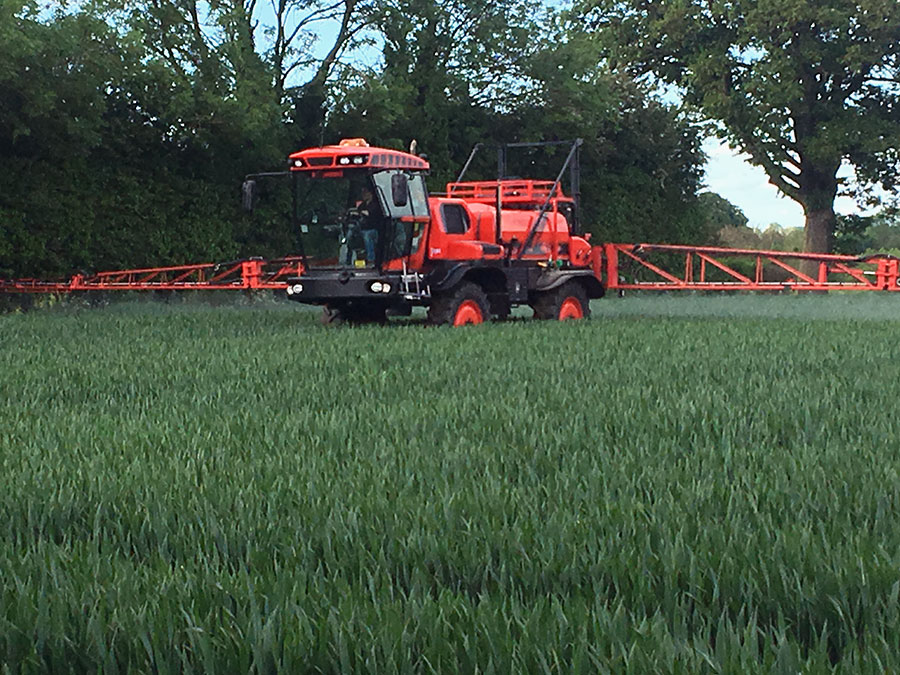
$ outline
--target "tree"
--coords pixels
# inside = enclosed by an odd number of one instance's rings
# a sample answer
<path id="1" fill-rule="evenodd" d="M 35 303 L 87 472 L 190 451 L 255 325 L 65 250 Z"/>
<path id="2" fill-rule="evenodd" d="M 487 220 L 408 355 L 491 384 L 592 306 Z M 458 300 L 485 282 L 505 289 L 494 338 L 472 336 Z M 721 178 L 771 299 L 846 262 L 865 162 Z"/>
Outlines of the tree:
<path id="1" fill-rule="evenodd" d="M 537 44 L 540 14 L 538 3 L 531 0 L 454 0 L 445 3 L 432 0 L 392 0 L 383 3 L 375 25 L 382 41 L 383 65 L 347 91 L 333 114 L 331 130 L 334 135 L 365 136 L 371 141 L 404 148 L 415 138 L 420 149 L 428 154 L 435 172 L 434 183 L 439 185 L 454 177 L 474 142 L 489 140 L 491 120 L 499 110 L 512 108 L 530 82 L 522 67 Z"/>
<path id="2" fill-rule="evenodd" d="M 802 251 L 804 240 L 802 228 L 792 228 L 784 227 L 776 223 L 771 223 L 764 231 L 760 233 L 760 247 L 767 250 L 788 251 Z"/>
<path id="3" fill-rule="evenodd" d="M 286 189 L 250 218 L 239 211 L 239 181 L 247 173 L 282 165 L 296 127 L 284 122 L 298 87 L 286 83 L 307 80 L 324 90 L 344 51 L 360 30 L 365 0 L 282 0 L 275 27 L 262 24 L 254 15 L 257 0 L 142 0 L 137 3 L 109 0 L 55 6 L 51 13 L 31 0 L 11 0 L 0 5 L 0 276 L 65 276 L 75 271 L 234 258 L 239 255 L 282 255 L 297 252 L 297 234 L 290 230 Z M 311 31 L 319 18 L 343 20 L 324 58 L 313 56 Z M 321 102 L 310 117 L 322 118 Z M 297 26 L 287 33 L 284 26 L 296 20 Z"/>
<path id="4" fill-rule="evenodd" d="M 431 0 L 397 0 L 387 4 L 384 16 L 384 63 L 363 82 L 346 92 L 331 120 L 330 138 L 361 135 L 378 144 L 404 148 L 413 137 L 432 162 L 431 188 L 442 191 L 446 182 L 455 178 L 475 143 L 493 144 L 585 138 L 581 151 L 583 223 L 599 239 L 610 241 L 659 241 L 708 243 L 709 238 L 696 197 L 703 161 L 697 127 L 628 78 L 616 76 L 597 63 L 594 40 L 553 12 L 536 12 L 533 4 L 522 2 L 485 3 L 479 0 L 436 3 Z M 509 175 L 555 177 L 569 148 L 510 151 L 507 169 Z M 490 179 L 496 175 L 496 154 L 487 146 L 475 158 L 466 178 Z"/>
<path id="5" fill-rule="evenodd" d="M 696 126 L 630 79 L 612 75 L 598 63 L 590 39 L 554 22 L 556 15 L 532 0 L 385 0 L 273 0 L 274 17 L 263 19 L 257 0 L 138 0 L 99 0 L 59 6 L 51 15 L 31 0 L 0 2 L 0 276 L 65 276 L 79 269 L 92 270 L 297 252 L 296 233 L 289 228 L 289 195 L 272 193 L 252 220 L 239 211 L 238 189 L 244 173 L 282 166 L 287 149 L 347 136 L 367 136 L 373 143 L 404 148 L 414 137 L 433 160 L 432 187 L 454 178 L 474 143 L 586 138 L 582 156 L 586 225 L 604 240 L 705 241 L 697 196 L 702 160 Z M 347 51 L 379 29 L 383 61 L 365 72 L 353 71 Z M 520 175 L 555 176 L 563 157 L 538 150 L 509 170 Z M 313 28 L 326 16 L 338 25 L 322 52 L 312 53 Z M 486 150 L 469 176 L 492 177 L 496 164 Z"/>
<path id="6" fill-rule="evenodd" d="M 878 184 L 889 189 L 897 184 L 900 141 L 900 4 L 890 0 L 823 0 L 816 2 L 789 0 L 687 0 L 669 3 L 652 0 L 584 0 L 582 13 L 605 42 L 607 55 L 636 75 L 651 76 L 681 89 L 687 102 L 697 106 L 708 118 L 718 122 L 717 132 L 768 172 L 769 179 L 781 192 L 802 205 L 806 216 L 806 251 L 829 251 L 836 222 L 833 204 L 841 183 L 837 173 L 844 161 L 854 164 L 863 189 Z"/>
<path id="7" fill-rule="evenodd" d="M 717 193 L 707 191 L 698 195 L 698 201 L 710 229 L 717 232 L 725 227 L 747 227 L 748 219 L 741 209 Z"/>
<path id="8" fill-rule="evenodd" d="M 170 70 L 181 95 L 172 100 L 183 104 L 186 121 L 208 122 L 203 117 L 211 108 L 219 111 L 210 130 L 220 139 L 228 124 L 244 133 L 261 128 L 265 131 L 249 143 L 279 141 L 283 154 L 286 135 L 272 132 L 283 121 L 293 122 L 289 129 L 295 144 L 306 145 L 320 141 L 329 97 L 328 86 L 347 52 L 360 42 L 367 26 L 378 16 L 373 0 L 272 0 L 263 4 L 256 0 L 145 0 L 135 3 L 122 0 L 95 0 L 97 6 L 112 10 L 112 21 L 123 30 L 135 30 L 141 37 L 150 59 Z M 324 54 L 316 54 L 320 39 L 325 38 Z"/>
<path id="9" fill-rule="evenodd" d="M 546 27 L 538 50 L 531 56 L 525 71 L 534 85 L 525 98 L 505 116 L 506 140 L 552 140 L 579 137 L 586 139 L 581 154 L 582 174 L 583 220 L 594 236 L 603 241 L 640 241 L 709 244 L 716 231 L 707 227 L 701 203 L 697 201 L 704 160 L 699 131 L 689 118 L 632 79 L 610 71 L 606 65 L 596 61 L 597 40 L 564 15 Z M 555 169 L 546 165 L 544 175 L 554 175 L 560 160 L 556 160 Z"/>
<path id="10" fill-rule="evenodd" d="M 853 255 L 859 255 L 869 252 L 884 252 L 896 255 L 900 250 L 900 220 L 896 209 L 890 208 L 872 215 L 840 215 L 837 220 L 835 248 L 837 252 Z"/>
<path id="11" fill-rule="evenodd" d="M 872 217 L 870 225 L 866 232 L 868 251 L 889 251 L 896 255 L 900 254 L 900 213 L 895 209 L 887 209 Z"/>
<path id="12" fill-rule="evenodd" d="M 339 0 L 335 2 L 302 0 L 277 0 L 275 28 L 269 30 L 275 35 L 269 51 L 276 75 L 276 89 L 281 97 L 287 97 L 291 110 L 290 115 L 295 147 L 302 147 L 322 143 L 328 113 L 334 101 L 330 86 L 336 73 L 346 64 L 341 59 L 356 46 L 368 43 L 366 32 L 384 13 L 373 0 Z M 318 60 L 311 54 L 310 46 L 319 37 L 314 32 L 315 24 L 329 21 L 336 26 L 327 53 Z M 292 74 L 303 70 L 308 78 L 300 84 L 287 85 Z M 291 16 L 298 13 L 302 16 L 291 21 Z M 295 47 L 296 42 L 301 42 L 305 48 Z"/>
<path id="13" fill-rule="evenodd" d="M 103 49 L 82 49 L 83 45 L 103 36 L 106 26 L 85 15 L 59 15 L 49 24 L 40 20 L 40 9 L 30 2 L 0 4 L 0 161 L 0 275 L 42 272 L 60 273 L 85 260 L 91 245 L 91 229 L 84 224 L 92 218 L 88 195 L 98 187 L 87 156 L 101 143 L 105 127 L 107 76 L 120 71 L 118 60 Z"/>
<path id="14" fill-rule="evenodd" d="M 834 252 L 843 254 L 856 255 L 860 254 L 872 246 L 872 240 L 868 232 L 873 223 L 873 217 L 853 214 L 851 215 L 837 215 L 834 237 Z"/>

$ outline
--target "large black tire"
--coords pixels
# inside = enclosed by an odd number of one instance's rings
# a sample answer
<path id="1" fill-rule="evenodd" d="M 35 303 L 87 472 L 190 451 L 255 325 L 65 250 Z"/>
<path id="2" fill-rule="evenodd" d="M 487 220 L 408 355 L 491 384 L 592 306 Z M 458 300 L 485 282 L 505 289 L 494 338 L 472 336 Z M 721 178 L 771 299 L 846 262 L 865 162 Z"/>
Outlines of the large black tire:
<path id="1" fill-rule="evenodd" d="M 575 281 L 569 281 L 557 288 L 545 292 L 539 293 L 532 304 L 535 318 L 542 320 L 559 320 L 589 318 L 591 310 L 587 293 L 583 285 Z"/>
<path id="2" fill-rule="evenodd" d="M 488 299 L 484 291 L 476 284 L 469 282 L 465 282 L 445 293 L 433 297 L 428 313 L 428 322 L 437 325 L 462 325 L 483 323 L 491 317 Z"/>
<path id="3" fill-rule="evenodd" d="M 348 324 L 357 325 L 374 323 L 382 324 L 387 321 L 385 307 L 366 305 L 343 304 L 334 306 L 330 305 L 323 308 L 323 313 L 320 319 L 323 325 L 335 325 Z"/>

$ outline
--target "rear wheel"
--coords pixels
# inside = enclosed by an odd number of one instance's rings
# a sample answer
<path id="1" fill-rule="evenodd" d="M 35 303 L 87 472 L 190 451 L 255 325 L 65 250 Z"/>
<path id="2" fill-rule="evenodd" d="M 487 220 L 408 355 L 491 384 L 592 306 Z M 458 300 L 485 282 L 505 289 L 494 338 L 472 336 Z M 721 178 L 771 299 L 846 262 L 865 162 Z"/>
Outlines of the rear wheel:
<path id="1" fill-rule="evenodd" d="M 536 318 L 544 320 L 552 319 L 561 320 L 589 318 L 590 314 L 590 305 L 584 286 L 574 281 L 570 281 L 555 289 L 540 293 L 532 305 Z"/>
<path id="2" fill-rule="evenodd" d="M 429 309 L 428 318 L 431 324 L 448 324 L 456 326 L 480 324 L 490 317 L 489 305 L 487 297 L 483 290 L 474 283 L 466 282 L 446 294 L 435 297 Z"/>

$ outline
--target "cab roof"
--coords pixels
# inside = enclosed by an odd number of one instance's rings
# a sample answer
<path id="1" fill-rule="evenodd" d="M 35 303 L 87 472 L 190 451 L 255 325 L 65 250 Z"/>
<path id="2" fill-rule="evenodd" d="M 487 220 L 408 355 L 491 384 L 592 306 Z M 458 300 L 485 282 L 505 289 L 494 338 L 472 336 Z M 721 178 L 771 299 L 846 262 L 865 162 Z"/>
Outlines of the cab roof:
<path id="1" fill-rule="evenodd" d="M 403 151 L 369 146 L 365 139 L 344 139 L 339 144 L 301 150 L 289 155 L 291 171 L 311 171 L 333 169 L 361 168 L 380 169 L 405 168 L 413 170 L 426 171 L 430 168 L 428 162 L 420 157 Z"/>

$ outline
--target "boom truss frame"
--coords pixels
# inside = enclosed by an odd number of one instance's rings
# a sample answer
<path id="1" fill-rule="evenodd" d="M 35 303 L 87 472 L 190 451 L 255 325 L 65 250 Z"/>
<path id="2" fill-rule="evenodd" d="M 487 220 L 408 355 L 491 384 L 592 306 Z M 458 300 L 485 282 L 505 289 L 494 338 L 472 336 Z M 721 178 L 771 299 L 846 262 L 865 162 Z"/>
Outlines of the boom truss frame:
<path id="1" fill-rule="evenodd" d="M 662 291 L 690 290 L 699 291 L 877 291 L 900 292 L 900 258 L 885 254 L 858 257 L 845 255 L 657 244 L 633 244 L 607 243 L 593 248 L 592 263 L 595 274 L 610 291 L 639 290 Z M 288 287 L 287 278 L 302 275 L 304 268 L 302 256 L 293 256 L 269 260 L 253 258 L 223 263 L 211 263 L 102 272 L 91 275 L 77 274 L 65 281 L 46 281 L 34 279 L 0 280 L 0 293 L 65 293 L 86 291 L 199 290 L 283 290 Z"/>
<path id="2" fill-rule="evenodd" d="M 845 255 L 657 244 L 606 244 L 595 249 L 595 273 L 601 270 L 608 290 L 651 290 L 660 291 L 683 290 L 708 291 L 808 291 L 813 292 L 835 290 L 858 291 L 900 291 L 900 259 L 890 255 L 853 256 Z M 753 271 L 745 274 L 749 263 Z"/>
<path id="3" fill-rule="evenodd" d="M 303 270 L 302 259 L 298 257 L 286 257 L 272 260 L 254 258 L 223 263 L 211 263 L 102 272 L 91 275 L 76 274 L 67 281 L 45 281 L 33 279 L 0 280 L 0 292 L 15 293 L 64 293 L 85 291 L 196 290 L 277 290 L 287 288 L 286 277 L 300 275 Z"/>

